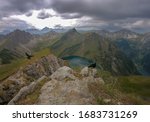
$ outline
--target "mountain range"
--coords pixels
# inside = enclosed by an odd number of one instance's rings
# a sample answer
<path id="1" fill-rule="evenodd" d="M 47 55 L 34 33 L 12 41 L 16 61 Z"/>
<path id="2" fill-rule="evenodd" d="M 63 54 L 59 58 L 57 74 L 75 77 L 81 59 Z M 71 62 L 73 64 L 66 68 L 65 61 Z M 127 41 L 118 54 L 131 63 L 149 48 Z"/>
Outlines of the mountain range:
<path id="1" fill-rule="evenodd" d="M 30 30 L 26 31 L 16 30 L 6 35 L 0 35 L 0 52 L 1 64 L 9 63 L 17 58 L 24 57 L 26 52 L 30 54 L 42 49 L 47 48 L 51 49 L 53 53 L 59 57 L 71 56 L 72 55 L 84 57 L 92 60 L 96 62 L 98 68 L 108 71 L 116 75 L 126 75 L 135 74 L 150 75 L 150 61 L 149 57 L 150 53 L 150 33 L 143 34 L 139 34 L 128 30 L 121 30 L 117 32 L 109 32 L 104 30 L 90 31 L 82 33 L 83 32 L 79 32 L 74 28 L 68 31 L 63 33 L 59 33 L 49 28 L 46 27 L 39 32 L 41 34 L 35 35 L 37 30 Z"/>
<path id="2" fill-rule="evenodd" d="M 67 29 L 61 28 L 52 28 L 44 27 L 43 29 L 31 28 L 22 30 L 22 29 L 19 30 L 23 31 L 31 33 L 29 34 L 38 35 L 43 35 L 50 32 L 54 31 L 59 33 L 63 33 L 67 31 Z M 16 30 L 17 29 L 13 30 L 4 30 L 0 32 L 0 37 L 2 35 L 6 35 Z"/>
<path id="3" fill-rule="evenodd" d="M 74 28 L 66 33 L 51 47 L 54 53 L 60 57 L 63 57 L 71 55 L 75 55 L 88 58 L 94 60 L 97 64 L 97 66 L 103 70 L 109 71 L 113 73 L 113 74 L 124 75 L 134 74 L 138 73 L 135 66 L 134 65 L 131 60 L 128 59 L 125 54 L 121 52 L 118 47 L 117 47 L 110 41 L 106 38 L 99 35 L 93 32 L 90 32 L 82 34 L 78 33 Z"/>

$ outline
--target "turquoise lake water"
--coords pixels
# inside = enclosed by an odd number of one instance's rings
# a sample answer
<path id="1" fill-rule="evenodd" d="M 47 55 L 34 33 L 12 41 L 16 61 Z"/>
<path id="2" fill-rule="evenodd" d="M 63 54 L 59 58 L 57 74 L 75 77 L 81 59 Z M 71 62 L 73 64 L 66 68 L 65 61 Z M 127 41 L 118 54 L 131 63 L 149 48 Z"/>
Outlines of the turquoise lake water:
<path id="1" fill-rule="evenodd" d="M 77 56 L 69 56 L 65 57 L 62 57 L 63 60 L 67 60 L 68 61 L 70 66 L 75 67 L 84 67 L 88 66 L 93 63 L 95 63 L 93 61 L 83 57 Z"/>

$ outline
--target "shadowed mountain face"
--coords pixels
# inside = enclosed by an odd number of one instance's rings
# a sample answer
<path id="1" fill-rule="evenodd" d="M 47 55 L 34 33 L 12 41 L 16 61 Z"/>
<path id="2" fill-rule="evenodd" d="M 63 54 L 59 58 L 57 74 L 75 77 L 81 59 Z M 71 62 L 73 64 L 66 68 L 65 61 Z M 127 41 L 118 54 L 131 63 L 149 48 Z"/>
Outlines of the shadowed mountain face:
<path id="1" fill-rule="evenodd" d="M 128 38 L 126 39 L 136 38 L 141 35 L 139 34 L 138 34 L 129 30 L 124 29 L 119 31 L 118 31 L 113 34 L 115 38 Z"/>
<path id="2" fill-rule="evenodd" d="M 122 30 L 114 33 L 110 33 L 106 36 L 105 35 L 107 34 L 103 34 L 104 36 L 112 40 L 112 41 L 122 52 L 126 54 L 126 55 L 136 66 L 139 71 L 142 75 L 150 75 L 150 71 L 149 69 L 150 63 L 150 59 L 148 58 L 150 54 L 150 33 L 142 34 L 138 34 L 134 32 L 127 30 Z M 111 35 L 115 35 L 114 37 Z"/>
<path id="3" fill-rule="evenodd" d="M 24 31 L 16 30 L 13 32 L 9 33 L 9 34 L 4 36 L 1 40 L 2 43 L 0 45 L 0 56 L 1 62 L 2 64 L 6 64 L 11 62 L 11 60 L 13 60 L 17 58 L 21 57 L 25 55 L 25 52 L 30 52 L 30 50 L 26 47 L 24 45 L 30 42 L 33 38 L 33 36 L 29 33 L 28 33 Z"/>
<path id="4" fill-rule="evenodd" d="M 16 30 L 12 32 L 7 35 L 3 36 L 3 37 L 0 41 L 4 43 L 0 43 L 0 49 L 4 49 L 5 48 L 10 50 L 14 49 L 20 45 L 21 44 L 26 44 L 30 42 L 33 37 L 30 33 L 24 31 L 18 30 Z"/>
<path id="5" fill-rule="evenodd" d="M 25 44 L 29 42 L 33 37 L 30 33 L 24 31 L 16 30 L 15 31 L 7 35 L 6 38 L 7 42 L 6 43 L 6 47 L 10 48 L 14 48 L 18 46 L 20 44 Z"/>
<path id="6" fill-rule="evenodd" d="M 4 37 L 5 36 L 0 34 L 0 40 L 4 38 Z"/>
<path id="7" fill-rule="evenodd" d="M 141 51 L 143 55 L 142 63 L 144 71 L 145 69 L 147 73 L 148 72 L 149 76 L 150 74 L 150 33 L 149 33 L 145 35 L 142 39 L 143 42 Z"/>
<path id="8" fill-rule="evenodd" d="M 73 29 L 64 34 L 61 39 L 56 42 L 52 47 L 53 52 L 59 56 L 62 57 L 71 55 L 75 55 L 88 58 L 89 59 L 93 60 L 97 63 L 99 68 L 112 72 L 113 74 L 120 75 L 124 75 L 133 74 L 137 73 L 136 67 L 134 65 L 131 60 L 128 59 L 125 54 L 120 51 L 114 44 L 105 38 L 95 33 L 88 33 L 82 34 L 78 33 L 75 29 Z"/>
<path id="9" fill-rule="evenodd" d="M 126 38 L 118 39 L 113 41 L 117 46 L 119 48 L 126 54 L 129 59 L 131 59 L 136 66 L 138 70 L 139 70 L 141 74 L 146 75 L 150 75 L 150 57 L 149 59 L 150 53 L 150 35 L 148 34 L 143 34 L 145 35 L 141 35 L 139 38 L 133 39 L 124 39 Z"/>
<path id="10" fill-rule="evenodd" d="M 92 32 L 95 32 L 101 36 L 106 37 L 104 38 L 109 38 L 110 40 L 123 39 L 121 38 L 128 39 L 135 39 L 140 37 L 142 35 L 137 33 L 136 33 L 129 30 L 123 29 L 122 30 L 114 32 L 110 32 L 105 30 L 97 30 Z"/>

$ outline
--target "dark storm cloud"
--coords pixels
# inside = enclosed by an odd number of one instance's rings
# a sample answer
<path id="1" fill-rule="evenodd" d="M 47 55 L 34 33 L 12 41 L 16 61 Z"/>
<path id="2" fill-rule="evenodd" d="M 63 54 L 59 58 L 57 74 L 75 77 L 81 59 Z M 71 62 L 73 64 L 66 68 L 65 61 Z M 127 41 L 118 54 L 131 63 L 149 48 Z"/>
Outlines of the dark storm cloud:
<path id="1" fill-rule="evenodd" d="M 83 17 L 86 16 L 92 18 L 88 20 L 81 20 L 77 23 L 76 27 L 81 28 L 90 28 L 103 29 L 107 29 L 112 31 L 117 30 L 124 28 L 134 30 L 138 29 L 139 30 L 141 29 L 142 31 L 149 30 L 150 32 L 150 19 L 150 13 L 149 15 L 150 9 L 150 0 L 53 0 L 52 5 L 53 9 L 59 13 L 62 18 L 67 19 L 71 19 L 70 15 L 73 14 L 77 14 L 81 16 L 79 17 Z M 139 20 L 143 20 L 140 23 Z M 64 14 L 66 15 L 68 16 L 64 16 Z M 71 17 L 73 18 L 75 18 L 75 17 Z"/>
<path id="2" fill-rule="evenodd" d="M 51 1 L 49 0 L 0 0 L 0 18 L 5 17 L 12 15 L 24 14 L 30 11 L 31 10 L 37 10 L 45 8 L 48 8 Z"/>
<path id="3" fill-rule="evenodd" d="M 52 5 L 53 9 L 62 14 L 65 13 L 78 13 L 84 16 L 88 16 L 101 19 L 108 20 L 117 19 L 132 18 L 136 17 L 137 18 L 150 18 L 150 13 L 149 15 L 150 7 L 150 0 L 53 0 Z"/>
<path id="4" fill-rule="evenodd" d="M 52 15 L 43 10 L 38 14 L 37 18 L 41 19 L 45 19 L 51 17 L 52 17 Z"/>
<path id="5" fill-rule="evenodd" d="M 47 8 L 52 8 L 63 16 L 65 13 L 69 14 L 74 14 L 74 13 L 84 16 L 88 16 L 96 18 L 105 19 L 119 19 L 136 17 L 139 18 L 150 18 L 150 13 L 149 15 L 150 7 L 150 0 L 0 0 L 1 5 L 0 6 L 0 16 L 7 16 L 13 14 L 23 14 L 30 11 L 31 10 L 37 10 Z M 75 16 L 70 16 L 68 15 L 66 18 L 70 17 L 68 18 L 75 18 Z"/>
<path id="6" fill-rule="evenodd" d="M 64 19 L 70 19 L 81 18 L 83 16 L 80 14 L 76 13 L 70 14 L 72 13 L 63 13 L 65 14 L 61 14 L 61 17 Z"/>
<path id="7" fill-rule="evenodd" d="M 75 18 L 77 17 L 78 18 L 81 16 L 89 16 L 95 18 L 111 20 L 114 19 L 135 18 L 150 18 L 150 13 L 149 15 L 150 7 L 150 0 L 0 0 L 0 17 L 7 16 L 14 14 L 23 14 L 28 12 L 31 10 L 38 10 L 46 8 L 51 8 L 53 9 L 62 15 L 62 17 L 68 19 Z M 69 14 L 76 14 L 79 16 L 72 16 Z"/>
<path id="8" fill-rule="evenodd" d="M 61 16 L 61 18 L 66 19 L 75 19 L 75 18 L 79 19 L 85 16 L 89 17 L 92 19 L 87 21 L 90 23 L 85 24 L 85 22 L 79 21 L 77 26 L 92 26 L 97 27 L 95 26 L 102 27 L 107 27 L 112 29 L 117 28 L 132 28 L 130 27 L 137 28 L 148 27 L 150 28 L 149 22 L 150 16 L 149 11 L 150 13 L 150 0 L 0 0 L 0 20 L 4 17 L 8 17 L 11 15 L 16 15 L 21 14 L 32 15 L 27 13 L 33 10 L 53 9 L 57 12 L 57 16 Z M 39 18 L 44 19 L 48 17 L 49 17 L 49 15 L 44 13 L 43 12 Z M 95 20 L 100 21 L 100 22 L 95 23 Z M 139 22 L 139 20 L 141 20 L 144 22 Z"/>

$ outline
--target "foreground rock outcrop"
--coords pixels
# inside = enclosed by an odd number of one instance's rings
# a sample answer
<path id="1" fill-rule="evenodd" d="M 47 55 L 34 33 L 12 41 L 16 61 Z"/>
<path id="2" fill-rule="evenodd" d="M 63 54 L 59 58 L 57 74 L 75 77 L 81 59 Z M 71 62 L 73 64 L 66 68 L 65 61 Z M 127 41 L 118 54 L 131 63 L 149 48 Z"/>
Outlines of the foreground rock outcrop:
<path id="1" fill-rule="evenodd" d="M 32 64 L 27 66 L 23 71 L 23 73 L 27 75 L 29 77 L 37 79 L 43 76 L 44 75 L 48 76 L 55 72 L 57 69 L 64 65 L 64 61 L 58 58 L 53 55 L 49 55 L 45 57 L 43 57 L 38 61 Z"/>
<path id="2" fill-rule="evenodd" d="M 82 75 L 84 71 L 84 69 L 80 72 L 82 73 L 78 73 L 72 70 L 71 68 L 65 66 L 60 68 L 50 76 L 51 80 L 44 85 L 41 90 L 41 93 L 38 100 L 37 104 L 44 104 L 57 105 L 55 104 L 61 105 L 68 104 L 66 105 L 87 104 L 97 104 L 95 98 L 91 92 L 89 90 L 89 84 L 93 82 L 96 82 L 100 84 L 104 84 L 104 82 L 101 78 L 97 78 L 92 74 L 96 74 L 96 70 L 95 69 L 91 69 L 85 68 L 88 70 L 83 74 L 86 74 L 86 77 Z"/>
<path id="3" fill-rule="evenodd" d="M 32 82 L 25 86 L 21 88 L 17 94 L 10 100 L 8 104 L 10 105 L 21 104 L 32 104 L 29 102 L 31 102 L 35 104 L 48 105 L 63 105 L 67 104 L 68 105 L 93 104 L 97 104 L 97 102 L 94 95 L 92 93 L 89 88 L 89 85 L 92 83 L 96 83 L 103 86 L 104 82 L 102 78 L 96 76 L 97 72 L 97 70 L 95 69 L 91 69 L 87 67 L 84 68 L 80 71 L 82 72 L 77 72 L 70 68 L 71 67 L 64 66 L 59 68 L 55 71 L 55 72 L 50 75 L 45 76 L 45 75 Z M 30 99 L 34 98 L 32 101 L 26 99 L 29 99 L 28 96 L 30 96 Z M 44 84 L 41 86 L 40 86 L 43 81 L 44 79 Z M 36 100 L 35 97 L 35 93 L 39 93 L 37 94 L 36 95 Z M 39 91 L 36 90 L 39 89 Z"/>
<path id="4" fill-rule="evenodd" d="M 33 82 L 33 84 L 38 81 L 38 79 L 44 76 L 49 76 L 56 71 L 56 70 L 64 65 L 64 61 L 55 57 L 54 55 L 50 55 L 46 56 L 40 58 L 42 59 L 36 61 L 31 64 L 28 65 L 24 68 L 20 68 L 20 70 L 5 80 L 0 84 L 0 104 L 6 104 L 18 93 L 20 89 L 29 85 Z"/>
<path id="5" fill-rule="evenodd" d="M 111 82 L 113 81 L 112 79 L 110 84 L 108 81 L 102 79 L 101 76 L 97 70 L 97 69 L 85 67 L 86 68 L 81 69 L 81 71 L 71 69 L 70 67 L 64 66 L 64 61 L 55 57 L 56 56 L 50 55 L 49 56 L 43 57 L 39 60 L 32 63 L 32 64 L 25 66 L 27 67 L 22 68 L 16 73 L 1 83 L 0 88 L 0 104 L 18 105 L 22 104 L 26 104 L 51 105 L 80 105 L 103 104 L 123 104 L 123 103 L 127 104 L 131 102 L 126 101 L 126 96 L 125 96 L 116 90 L 115 90 L 111 88 L 115 82 Z"/>

